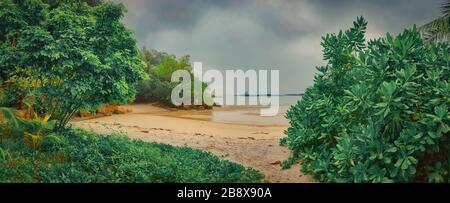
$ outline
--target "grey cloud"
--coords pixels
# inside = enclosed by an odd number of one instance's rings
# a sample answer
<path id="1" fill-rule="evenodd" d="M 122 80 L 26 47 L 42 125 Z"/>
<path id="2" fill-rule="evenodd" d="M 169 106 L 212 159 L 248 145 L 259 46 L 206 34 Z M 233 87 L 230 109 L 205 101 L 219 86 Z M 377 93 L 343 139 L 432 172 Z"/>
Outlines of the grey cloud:
<path id="1" fill-rule="evenodd" d="M 132 0 L 130 1 L 122 1 L 126 6 L 129 12 L 126 16 L 126 22 L 138 31 L 137 33 L 138 37 L 146 37 L 154 32 L 168 29 L 189 30 L 194 28 L 198 20 L 210 9 L 215 7 L 225 9 L 240 2 L 240 0 L 225 1 L 205 0 L 149 0 Z"/>
<path id="2" fill-rule="evenodd" d="M 398 33 L 404 28 L 416 24 L 420 25 L 430 21 L 440 15 L 439 5 L 442 0 L 329 0 L 199 0 L 128 0 L 123 2 L 128 10 L 125 22 L 136 34 L 140 46 L 157 49 L 178 55 L 190 54 L 193 60 L 202 61 L 205 66 L 223 69 L 237 68 L 241 69 L 256 68 L 275 68 L 280 70 L 281 80 L 281 92 L 301 92 L 312 83 L 315 72 L 315 66 L 323 64 L 321 54 L 320 39 L 325 33 L 336 32 L 351 26 L 352 21 L 358 16 L 364 16 L 369 22 L 368 37 L 378 37 L 383 35 L 387 32 Z"/>

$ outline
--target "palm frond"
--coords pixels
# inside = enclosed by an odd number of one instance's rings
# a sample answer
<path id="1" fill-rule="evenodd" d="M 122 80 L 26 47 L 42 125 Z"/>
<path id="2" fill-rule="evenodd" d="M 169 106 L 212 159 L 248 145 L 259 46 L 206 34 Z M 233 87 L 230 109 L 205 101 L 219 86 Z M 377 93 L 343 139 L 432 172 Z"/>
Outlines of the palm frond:
<path id="1" fill-rule="evenodd" d="M 450 15 L 450 0 L 447 0 L 447 1 L 443 3 L 441 7 L 444 15 Z"/>
<path id="2" fill-rule="evenodd" d="M 424 39 L 429 42 L 444 42 L 449 41 L 450 37 L 450 18 L 449 14 L 439 18 L 425 25 L 421 26 L 418 30 L 421 34 Z"/>
<path id="3" fill-rule="evenodd" d="M 4 123 L 5 122 L 11 122 L 14 126 L 18 126 L 19 124 L 19 116 L 17 112 L 17 110 L 10 108 L 4 107 L 0 107 L 0 114 L 2 115 Z"/>

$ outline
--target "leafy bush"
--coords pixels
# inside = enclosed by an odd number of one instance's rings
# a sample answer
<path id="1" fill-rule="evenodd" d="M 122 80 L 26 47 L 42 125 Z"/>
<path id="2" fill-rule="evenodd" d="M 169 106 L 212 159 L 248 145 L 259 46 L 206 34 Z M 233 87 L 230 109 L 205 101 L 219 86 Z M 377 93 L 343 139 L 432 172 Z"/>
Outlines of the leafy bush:
<path id="1" fill-rule="evenodd" d="M 136 98 L 136 102 L 146 103 L 151 102 L 157 102 L 164 105 L 173 107 L 174 106 L 171 101 L 171 95 L 172 89 L 180 83 L 171 82 L 172 73 L 178 70 L 186 70 L 190 72 L 192 71 L 190 63 L 189 56 L 185 56 L 178 59 L 173 55 L 170 55 L 166 53 L 154 50 L 148 51 L 145 47 L 141 51 L 141 55 L 142 59 L 146 62 L 147 66 L 147 70 L 149 74 L 149 79 L 144 81 L 139 84 Z M 191 73 L 192 85 L 191 89 L 192 97 L 193 99 L 194 95 L 194 80 L 198 80 Z M 204 91 L 207 87 L 207 83 L 202 83 L 202 96 Z M 212 100 L 212 98 L 204 98 L 208 99 Z M 207 107 L 203 101 L 205 107 Z"/>
<path id="2" fill-rule="evenodd" d="M 70 183 L 83 182 L 259 182 L 263 177 L 259 172 L 228 161 L 222 160 L 212 154 L 184 147 L 173 147 L 168 145 L 138 141 L 132 141 L 125 136 L 120 135 L 102 136 L 78 129 L 66 129 L 56 132 L 55 127 L 56 121 L 50 120 L 48 116 L 41 118 L 37 116 L 32 119 L 20 118 L 17 111 L 13 109 L 0 107 L 0 182 L 66 182 Z"/>
<path id="3" fill-rule="evenodd" d="M 7 139 L 20 140 L 24 141 L 27 146 L 33 149 L 39 149 L 39 142 L 43 141 L 45 142 L 52 139 L 56 124 L 56 120 L 49 120 L 49 115 L 42 118 L 36 115 L 31 119 L 24 119 L 19 117 L 18 113 L 15 109 L 0 107 L 0 135 L 2 140 Z"/>
<path id="4" fill-rule="evenodd" d="M 358 18 L 351 29 L 334 34 L 329 34 L 323 37 L 324 59 L 329 61 L 327 65 L 317 68 L 320 74 L 316 75 L 314 85 L 307 90 L 302 100 L 290 108 L 286 115 L 291 125 L 285 132 L 288 136 L 281 140 L 281 144 L 287 144 L 292 151 L 292 156 L 282 164 L 287 167 L 298 160 L 302 163 L 301 171 L 312 174 L 321 181 L 330 182 L 407 182 L 416 181 L 449 182 L 450 162 L 450 138 L 449 127 L 450 85 L 449 81 L 450 67 L 450 45 L 445 43 L 435 44 L 425 44 L 415 28 L 407 30 L 395 37 L 389 34 L 384 38 L 371 40 L 366 44 L 364 39 L 367 23 L 363 18 Z"/>
<path id="5" fill-rule="evenodd" d="M 154 183 L 163 182 L 260 182 L 263 176 L 253 169 L 247 169 L 240 165 L 223 160 L 211 154 L 184 147 L 173 147 L 168 145 L 138 141 L 131 141 L 128 137 L 117 135 L 101 136 L 94 133 L 76 129 L 64 130 L 60 135 L 47 136 L 39 142 L 40 152 L 26 146 L 22 140 L 15 141 L 11 139 L 2 140 L 0 144 L 0 182 L 65 182 L 69 183 L 88 182 L 150 182 Z"/>
<path id="6" fill-rule="evenodd" d="M 123 6 L 112 3 L 101 3 L 101 1 L 85 1 L 52 1 L 30 0 L 19 1 L 13 0 L 1 0 L 0 6 L 0 86 L 12 93 L 20 93 L 19 96 L 12 94 L 19 105 L 26 104 L 37 112 L 43 114 L 49 114 L 58 121 L 57 127 L 62 128 L 79 109 L 94 109 L 102 104 L 127 102 L 135 96 L 137 83 L 146 77 L 144 70 L 145 65 L 140 58 L 134 37 L 130 31 L 122 24 L 121 19 L 125 10 Z M 11 100 L 3 102 L 11 107 Z"/>
<path id="7" fill-rule="evenodd" d="M 172 106 L 171 99 L 171 94 L 172 90 L 177 84 L 166 81 L 159 80 L 155 73 L 150 73 L 150 77 L 151 79 L 141 82 L 137 89 L 138 93 L 136 97 L 136 102 L 143 103 L 159 102 L 160 103 L 168 106 Z"/>

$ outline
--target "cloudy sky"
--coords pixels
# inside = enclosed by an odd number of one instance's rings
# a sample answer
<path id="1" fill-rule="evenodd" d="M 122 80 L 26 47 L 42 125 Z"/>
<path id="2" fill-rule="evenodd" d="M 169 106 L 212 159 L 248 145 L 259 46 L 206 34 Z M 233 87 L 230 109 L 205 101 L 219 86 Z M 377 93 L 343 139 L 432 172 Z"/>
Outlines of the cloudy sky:
<path id="1" fill-rule="evenodd" d="M 371 38 L 384 36 L 386 32 L 397 33 L 406 27 L 410 27 L 415 24 L 421 25 L 432 20 L 440 15 L 440 3 L 444 0 L 310 0 L 125 0 L 121 0 L 129 11 L 126 15 L 125 22 L 129 28 L 135 32 L 139 45 L 174 54 L 178 56 L 189 55 L 193 61 L 203 62 L 204 67 L 222 70 L 231 69 L 280 69 L 280 93 L 299 93 L 312 84 L 316 66 L 326 63 L 322 59 L 320 41 L 322 35 L 344 29 L 350 26 L 357 16 L 363 16 L 370 22 L 367 37 Z"/>

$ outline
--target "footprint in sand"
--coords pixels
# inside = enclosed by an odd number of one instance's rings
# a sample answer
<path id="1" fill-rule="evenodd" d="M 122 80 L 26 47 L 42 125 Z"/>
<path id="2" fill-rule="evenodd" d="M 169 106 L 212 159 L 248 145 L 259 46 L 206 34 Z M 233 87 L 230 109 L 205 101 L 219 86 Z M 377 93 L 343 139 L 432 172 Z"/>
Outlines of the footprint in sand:
<path id="1" fill-rule="evenodd" d="M 193 135 L 200 136 L 206 136 L 208 135 L 200 133 L 196 133 Z"/>
<path id="2" fill-rule="evenodd" d="M 237 139 L 245 139 L 256 140 L 256 138 L 252 137 L 240 137 Z"/>
<path id="3" fill-rule="evenodd" d="M 265 134 L 266 135 L 270 133 L 264 132 L 256 132 L 252 134 Z"/>

